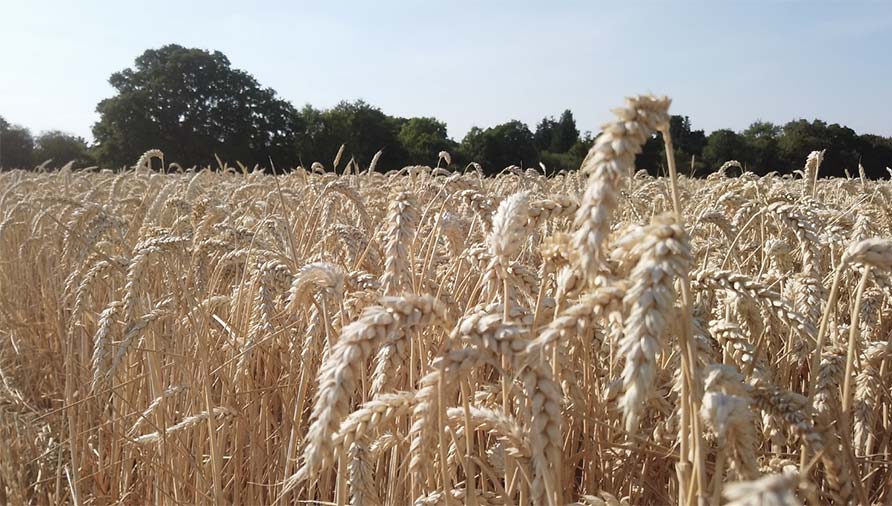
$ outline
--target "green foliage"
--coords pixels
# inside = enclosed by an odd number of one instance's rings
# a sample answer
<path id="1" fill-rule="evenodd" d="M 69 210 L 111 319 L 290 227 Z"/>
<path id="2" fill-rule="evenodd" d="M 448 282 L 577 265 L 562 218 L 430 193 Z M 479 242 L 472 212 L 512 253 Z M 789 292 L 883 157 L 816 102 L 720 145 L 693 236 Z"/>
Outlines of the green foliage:
<path id="1" fill-rule="evenodd" d="M 484 130 L 477 127 L 472 128 L 462 141 L 462 150 L 466 156 L 482 165 L 486 174 L 497 174 L 509 165 L 532 166 L 538 162 L 538 153 L 533 134 L 525 124 L 517 120 L 513 120 Z"/>
<path id="2" fill-rule="evenodd" d="M 410 163 L 433 163 L 428 161 L 436 160 L 440 151 L 453 152 L 457 144 L 448 137 L 446 124 L 433 118 L 425 117 L 408 119 L 401 127 L 398 138 L 404 149 Z"/>
<path id="3" fill-rule="evenodd" d="M 37 138 L 33 158 L 36 163 L 42 163 L 48 160 L 53 160 L 52 166 L 61 166 L 71 161 L 81 166 L 92 164 L 93 160 L 89 153 L 87 143 L 83 138 L 72 135 L 56 130 L 41 133 Z"/>
<path id="4" fill-rule="evenodd" d="M 576 125 L 575 118 L 570 110 L 565 110 L 562 114 L 558 122 L 556 134 L 551 146 L 552 151 L 563 153 L 569 152 L 579 140 L 580 133 Z"/>
<path id="5" fill-rule="evenodd" d="M 703 130 L 693 130 L 689 116 L 672 115 L 670 119 L 670 132 L 675 150 L 675 157 L 678 171 L 687 174 L 693 173 L 702 173 L 706 167 L 702 162 L 702 154 L 707 142 L 707 138 Z"/>
<path id="6" fill-rule="evenodd" d="M 534 142 L 537 149 L 541 151 L 550 151 L 556 136 L 558 124 L 553 117 L 544 117 L 539 123 L 534 134 Z"/>
<path id="7" fill-rule="evenodd" d="M 646 141 L 642 148 L 642 152 L 637 155 L 635 164 L 636 170 L 646 170 L 649 174 L 657 176 L 665 173 L 665 154 L 662 140 L 659 135 L 655 135 Z"/>
<path id="8" fill-rule="evenodd" d="M 81 163 L 92 163 L 91 157 L 104 166 L 130 165 L 147 149 L 160 148 L 169 160 L 188 165 L 215 165 L 215 154 L 225 161 L 267 165 L 270 157 L 279 169 L 319 162 L 331 170 L 334 157 L 343 143 L 345 150 L 338 168 L 343 169 L 351 158 L 361 167 L 366 167 L 379 150 L 383 151 L 376 168 L 383 171 L 419 164 L 435 165 L 439 151 L 449 151 L 456 166 L 478 161 L 489 174 L 497 174 L 510 164 L 531 167 L 542 163 L 550 171 L 578 169 L 593 141 L 589 133 L 581 137 L 571 110 L 541 119 L 534 132 L 518 120 L 487 128 L 472 127 L 459 144 L 448 137 L 446 124 L 432 117 L 396 118 L 361 100 L 342 102 L 330 109 L 317 109 L 308 104 L 299 111 L 244 71 L 232 68 L 223 53 L 169 45 L 142 53 L 132 67 L 113 74 L 109 80 L 117 93 L 96 106 L 101 118 L 92 128 L 96 143 L 89 151 L 83 139 L 53 131 L 41 135 L 35 142 L 27 128 L 11 125 L 0 117 L 0 163 L 6 167 L 30 167 L 52 157 L 57 165 L 73 159 Z M 794 120 L 782 126 L 758 120 L 741 132 L 721 128 L 708 135 L 694 128 L 688 116 L 672 115 L 669 126 L 679 173 L 704 176 L 733 158 L 758 175 L 774 171 L 786 174 L 802 167 L 810 151 L 826 149 L 821 175 L 843 176 L 846 168 L 854 174 L 861 163 L 869 177 L 886 177 L 885 167 L 892 164 L 892 138 L 857 133 L 847 127 L 818 120 Z M 657 175 L 665 175 L 667 166 L 663 140 L 657 134 L 646 142 L 636 160 L 636 167 Z"/>
<path id="9" fill-rule="evenodd" d="M 329 169 L 341 145 L 346 147 L 339 167 L 343 168 L 350 157 L 363 166 L 367 166 L 377 151 L 383 151 L 378 167 L 394 168 L 405 164 L 407 156 L 399 137 L 404 120 L 386 115 L 381 110 L 360 100 L 353 102 L 343 101 L 332 109 L 320 111 L 306 105 L 300 115 L 306 127 L 298 139 L 298 149 L 302 162 L 308 165 L 317 160 Z"/>
<path id="10" fill-rule="evenodd" d="M 856 173 L 859 160 L 859 148 L 855 132 L 849 128 L 834 124 L 830 125 L 820 120 L 809 121 L 801 119 L 786 124 L 783 128 L 783 133 L 779 140 L 779 147 L 782 160 L 790 166 L 802 165 L 809 152 L 813 150 L 827 149 L 821 169 L 821 175 L 832 176 L 845 176 L 845 168 Z"/>
<path id="11" fill-rule="evenodd" d="M 272 89 L 264 88 L 248 73 L 231 67 L 228 58 L 221 53 L 187 48 L 177 45 L 168 45 L 159 49 L 148 50 L 135 60 L 135 66 L 113 74 L 108 82 L 118 91 L 114 97 L 101 101 L 96 107 L 101 119 L 93 126 L 93 133 L 98 145 L 96 156 L 106 165 L 119 166 L 131 163 L 144 151 L 151 148 L 161 148 L 170 160 L 175 160 L 182 164 L 211 164 L 216 153 L 222 159 L 267 164 L 270 157 L 278 165 L 286 166 L 294 164 L 293 138 L 301 130 L 300 119 L 290 104 L 278 98 Z"/>
<path id="12" fill-rule="evenodd" d="M 0 168 L 15 168 L 28 169 L 33 167 L 33 159 L 34 141 L 30 131 L 26 128 L 16 125 L 12 125 L 0 116 Z"/>
<path id="13" fill-rule="evenodd" d="M 579 140 L 579 131 L 572 113 L 570 110 L 565 110 L 558 121 L 555 121 L 553 117 L 549 117 L 543 118 L 537 126 L 534 136 L 534 142 L 537 149 L 542 152 L 550 152 L 554 154 L 566 154 Z"/>
<path id="14" fill-rule="evenodd" d="M 746 155 L 737 160 L 745 164 L 749 169 L 758 174 L 765 174 L 783 166 L 780 157 L 780 152 L 778 142 L 782 129 L 770 122 L 756 121 L 742 133 L 742 139 L 745 145 L 742 149 Z M 728 160 L 728 159 L 716 163 L 716 167 Z M 799 163 L 805 163 L 803 158 Z"/>
<path id="15" fill-rule="evenodd" d="M 737 160 L 748 170 L 760 175 L 774 171 L 786 173 L 802 168 L 809 153 L 815 150 L 826 150 L 824 161 L 821 168 L 821 176 L 843 177 L 846 169 L 855 174 L 859 163 L 863 164 L 867 175 L 874 178 L 886 177 L 885 167 L 892 162 L 892 139 L 873 135 L 858 135 L 850 128 L 817 120 L 811 121 L 800 119 L 789 122 L 782 127 L 763 121 L 756 121 L 740 134 L 728 129 L 716 130 L 708 136 L 700 154 L 703 161 L 702 170 L 698 162 L 698 171 L 701 175 L 715 170 L 728 160 Z M 673 138 L 678 134 L 680 140 L 676 145 L 676 157 L 680 164 L 684 160 L 680 156 L 695 154 L 700 143 L 699 132 L 690 130 L 687 120 L 680 121 L 672 116 Z M 651 159 L 656 155 L 649 142 L 640 158 Z"/>
<path id="16" fill-rule="evenodd" d="M 581 165 L 592 145 L 593 139 L 588 131 L 585 135 L 577 139 L 573 146 L 565 152 L 561 153 L 557 153 L 549 151 L 540 151 L 540 160 L 546 167 L 549 174 L 555 172 L 562 170 L 577 170 Z"/>
<path id="17" fill-rule="evenodd" d="M 892 138 L 885 138 L 880 136 L 868 134 L 863 134 L 858 137 L 858 142 L 864 149 L 861 162 L 869 178 L 884 178 L 890 175 L 885 168 L 892 166 Z"/>
<path id="18" fill-rule="evenodd" d="M 548 151 L 539 152 L 540 161 L 547 169 L 549 174 L 561 170 L 574 170 L 579 168 L 584 157 L 584 153 L 581 157 L 576 153 L 572 151 L 564 153 L 556 153 Z"/>
<path id="19" fill-rule="evenodd" d="M 746 153 L 747 147 L 745 140 L 737 133 L 729 129 L 721 129 L 713 132 L 708 136 L 706 145 L 703 151 L 703 158 L 709 168 L 710 172 L 717 170 L 724 162 L 735 159 L 742 163 L 745 162 L 740 155 Z"/>
<path id="20" fill-rule="evenodd" d="M 707 138 L 703 130 L 692 130 L 690 118 L 686 116 L 672 115 L 670 119 L 670 133 L 672 137 L 677 168 L 681 173 L 690 174 L 693 170 L 694 174 L 701 174 L 705 166 L 702 161 L 703 151 L 707 143 Z M 636 169 L 643 169 L 656 176 L 665 174 L 667 169 L 666 156 L 663 141 L 660 135 L 655 135 L 643 145 L 642 153 L 636 157 Z M 690 162 L 694 158 L 698 159 L 696 166 L 691 167 Z"/>

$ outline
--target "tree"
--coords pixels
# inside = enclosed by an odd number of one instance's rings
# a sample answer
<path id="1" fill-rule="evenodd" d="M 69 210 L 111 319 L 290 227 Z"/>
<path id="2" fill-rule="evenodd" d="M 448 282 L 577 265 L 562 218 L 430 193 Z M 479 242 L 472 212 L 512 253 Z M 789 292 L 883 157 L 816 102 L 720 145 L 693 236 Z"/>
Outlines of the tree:
<path id="1" fill-rule="evenodd" d="M 740 159 L 745 152 L 746 148 L 744 141 L 739 134 L 729 129 L 721 129 L 713 132 L 708 136 L 706 144 L 703 150 L 703 157 L 708 167 L 710 172 L 716 171 L 721 165 L 730 160 L 736 160 L 740 162 Z"/>
<path id="2" fill-rule="evenodd" d="M 862 157 L 861 163 L 863 164 L 866 174 L 872 178 L 886 178 L 890 175 L 886 172 L 885 167 L 892 166 L 892 138 L 888 138 L 875 135 L 864 134 L 859 136 L 858 140 L 859 146 L 859 151 Z"/>
<path id="3" fill-rule="evenodd" d="M 298 115 L 290 104 L 278 98 L 274 90 L 262 87 L 249 73 L 231 67 L 228 58 L 218 50 L 213 52 L 176 45 L 168 45 L 158 49 L 148 50 L 135 60 L 135 66 L 113 74 L 109 81 L 118 93 L 114 97 L 101 101 L 96 107 L 101 119 L 93 126 L 93 134 L 98 144 L 97 155 L 103 163 L 118 166 L 131 163 L 146 149 L 158 148 L 165 152 L 167 159 L 183 164 L 210 164 L 214 159 L 214 154 L 225 160 L 239 160 L 246 163 L 267 163 L 270 157 L 279 166 L 291 165 L 295 162 L 294 137 L 303 129 Z"/>
<path id="4" fill-rule="evenodd" d="M 570 110 L 565 110 L 558 121 L 552 142 L 550 148 L 551 151 L 559 153 L 566 153 L 580 140 L 579 135 L 579 131 L 576 125 L 575 118 Z"/>
<path id="5" fill-rule="evenodd" d="M 33 155 L 34 141 L 30 131 L 26 128 L 8 123 L 4 118 L 0 117 L 0 168 L 11 168 L 30 169 L 33 165 Z"/>
<path id="6" fill-rule="evenodd" d="M 509 165 L 523 165 L 530 166 L 535 164 L 538 159 L 534 136 L 525 123 L 514 120 L 485 130 L 475 127 L 471 129 L 462 141 L 463 152 L 472 160 L 482 164 L 487 174 L 496 174 Z"/>
<path id="7" fill-rule="evenodd" d="M 399 134 L 399 140 L 411 163 L 419 164 L 426 163 L 436 159 L 440 151 L 450 151 L 454 149 L 456 143 L 448 138 L 446 123 L 428 117 L 411 118 L 402 125 Z"/>
<path id="8" fill-rule="evenodd" d="M 558 153 L 567 153 L 579 140 L 579 132 L 576 126 L 575 120 L 570 110 L 565 110 L 558 121 L 555 121 L 553 117 L 546 117 L 541 120 L 537 126 L 534 136 L 535 147 L 541 152 Z"/>
<path id="9" fill-rule="evenodd" d="M 86 141 L 82 138 L 56 130 L 41 133 L 36 140 L 34 155 L 33 157 L 36 162 L 42 163 L 48 160 L 52 160 L 54 166 L 61 166 L 71 161 L 81 164 L 88 164 L 93 162 L 88 152 L 88 147 Z"/>
<path id="10" fill-rule="evenodd" d="M 835 124 L 829 125 L 825 122 L 820 120 L 809 121 L 801 119 L 789 122 L 783 127 L 783 133 L 779 140 L 779 148 L 781 157 L 786 166 L 793 169 L 802 167 L 809 153 L 815 150 L 826 150 L 820 173 L 823 176 L 830 176 L 841 177 L 845 175 L 845 169 L 856 173 L 859 160 L 857 136 L 852 129 Z"/>
<path id="11" fill-rule="evenodd" d="M 693 130 L 689 116 L 672 115 L 670 118 L 670 131 L 675 149 L 675 154 L 676 162 L 680 170 L 689 166 L 689 162 L 693 157 L 702 158 L 702 154 L 707 142 L 707 138 L 703 130 Z M 693 169 L 702 169 L 705 167 L 699 163 Z M 663 156 L 665 160 L 665 153 Z"/>
<path id="12" fill-rule="evenodd" d="M 738 161 L 745 162 L 756 174 L 765 174 L 772 171 L 784 169 L 779 154 L 778 139 L 781 133 L 781 128 L 769 122 L 755 121 L 742 134 L 746 155 L 739 155 Z"/>
<path id="13" fill-rule="evenodd" d="M 403 125 L 407 120 L 388 116 L 379 109 L 361 100 L 353 102 L 343 101 L 333 108 L 321 112 L 307 105 L 301 113 L 305 126 L 303 138 L 298 145 L 300 156 L 305 164 L 318 161 L 327 167 L 334 159 L 341 145 L 345 146 L 345 157 L 339 165 L 342 169 L 346 161 L 352 157 L 360 164 L 367 165 L 379 150 L 383 151 L 377 168 L 384 169 L 400 168 L 408 162 L 408 156 L 400 141 L 399 135 Z"/>
<path id="14" fill-rule="evenodd" d="M 703 150 L 706 144 L 706 136 L 703 130 L 692 130 L 690 118 L 686 116 L 671 115 L 669 128 L 675 150 L 674 155 L 678 169 L 686 174 L 693 170 L 698 174 L 705 166 L 702 159 Z M 655 134 L 645 142 L 641 152 L 636 156 L 636 168 L 647 170 L 649 174 L 656 176 L 664 175 L 667 165 L 663 136 Z M 697 163 L 695 167 L 690 168 L 689 161 L 696 155 Z"/>
<path id="15" fill-rule="evenodd" d="M 466 164 L 472 162 L 484 164 L 488 163 L 483 159 L 485 148 L 485 141 L 484 130 L 474 125 L 467 133 L 458 146 L 458 155 L 457 159 L 459 164 Z"/>
<path id="16" fill-rule="evenodd" d="M 558 124 L 553 117 L 544 117 L 538 124 L 534 136 L 534 141 L 536 148 L 540 151 L 550 151 L 556 135 L 558 127 Z"/>
<path id="17" fill-rule="evenodd" d="M 666 174 L 665 169 L 666 165 L 663 141 L 660 135 L 655 134 L 646 140 L 641 152 L 636 156 L 635 165 L 635 170 L 646 170 L 650 175 L 657 176 Z"/>

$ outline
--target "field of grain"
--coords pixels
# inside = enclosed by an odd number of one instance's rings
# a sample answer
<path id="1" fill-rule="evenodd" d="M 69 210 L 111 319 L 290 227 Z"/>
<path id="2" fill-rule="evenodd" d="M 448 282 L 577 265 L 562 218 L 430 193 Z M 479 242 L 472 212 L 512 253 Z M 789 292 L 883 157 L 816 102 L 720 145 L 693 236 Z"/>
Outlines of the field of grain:
<path id="1" fill-rule="evenodd" d="M 886 504 L 892 503 L 890 370 L 892 311 L 892 230 L 892 184 L 888 181 L 819 179 L 821 153 L 812 154 L 797 177 L 714 174 L 704 179 L 633 174 L 634 155 L 649 135 L 667 130 L 669 100 L 637 96 L 618 109 L 579 171 L 554 175 L 511 167 L 494 179 L 450 165 L 446 152 L 436 167 L 413 167 L 387 173 L 314 167 L 276 176 L 262 170 L 210 169 L 164 174 L 147 169 L 150 152 L 130 171 L 4 172 L 0 178 L 0 504 L 348 504 L 365 505 Z"/>

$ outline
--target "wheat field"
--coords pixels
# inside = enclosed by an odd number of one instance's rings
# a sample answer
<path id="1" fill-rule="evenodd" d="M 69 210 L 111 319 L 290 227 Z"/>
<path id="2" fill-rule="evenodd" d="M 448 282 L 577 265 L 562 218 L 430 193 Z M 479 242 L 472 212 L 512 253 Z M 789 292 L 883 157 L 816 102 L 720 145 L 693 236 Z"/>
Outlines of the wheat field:
<path id="1" fill-rule="evenodd" d="M 550 175 L 511 166 L 496 178 L 451 165 L 446 152 L 437 164 L 383 173 L 349 166 L 298 168 L 283 175 L 226 166 L 161 174 L 148 168 L 157 151 L 148 152 L 128 171 L 3 172 L 0 183 L 0 504 L 346 504 L 363 505 L 892 504 L 890 367 L 892 312 L 892 195 L 890 181 L 819 179 L 822 152 L 814 152 L 796 177 L 725 176 L 733 161 L 703 180 L 678 176 L 669 156 L 671 177 L 655 178 L 634 170 L 634 157 L 650 134 L 667 136 L 669 99 L 643 96 L 628 99 L 598 137 L 580 171 Z"/>

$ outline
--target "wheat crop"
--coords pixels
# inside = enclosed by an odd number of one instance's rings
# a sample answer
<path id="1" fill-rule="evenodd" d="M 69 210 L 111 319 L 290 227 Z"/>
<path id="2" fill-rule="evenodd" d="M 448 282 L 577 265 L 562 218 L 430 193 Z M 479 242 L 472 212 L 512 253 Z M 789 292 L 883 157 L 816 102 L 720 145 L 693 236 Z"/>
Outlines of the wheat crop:
<path id="1" fill-rule="evenodd" d="M 629 99 L 599 135 L 580 171 L 554 173 L 515 167 L 487 178 L 473 165 L 456 169 L 448 152 L 440 152 L 435 167 L 418 166 L 382 173 L 353 164 L 339 175 L 318 164 L 280 174 L 227 166 L 153 173 L 147 162 L 164 154 L 150 150 L 128 171 L 3 172 L 0 185 L 0 504 L 338 504 L 371 505 L 892 504 L 892 299 L 892 185 L 887 181 L 820 178 L 821 151 L 809 156 L 801 176 L 726 176 L 733 160 L 702 180 L 679 175 L 670 155 L 668 178 L 633 172 L 635 156 L 650 135 L 663 135 L 669 155 L 668 99 L 645 96 Z"/>

